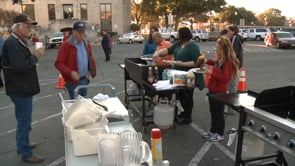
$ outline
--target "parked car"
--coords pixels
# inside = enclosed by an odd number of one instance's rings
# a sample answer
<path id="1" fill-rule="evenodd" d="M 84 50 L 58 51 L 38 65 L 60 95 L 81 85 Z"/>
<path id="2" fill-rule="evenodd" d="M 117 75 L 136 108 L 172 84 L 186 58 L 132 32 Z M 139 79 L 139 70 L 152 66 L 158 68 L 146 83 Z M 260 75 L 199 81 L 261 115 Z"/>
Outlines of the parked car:
<path id="1" fill-rule="evenodd" d="M 205 30 L 194 30 L 190 31 L 192 32 L 192 37 L 193 35 L 192 39 L 196 41 L 194 42 L 200 42 L 201 40 L 204 41 L 208 40 L 209 38 L 208 32 Z"/>
<path id="2" fill-rule="evenodd" d="M 295 28 L 280 28 L 279 31 L 283 31 L 292 33 L 295 37 Z"/>
<path id="3" fill-rule="evenodd" d="M 260 40 L 264 40 L 265 36 L 269 33 L 271 32 L 269 28 L 250 28 L 248 31 L 248 38 L 246 39 Z"/>
<path id="4" fill-rule="evenodd" d="M 209 38 L 208 36 L 208 41 L 216 41 L 220 34 L 220 31 L 211 31 L 213 32 L 209 32 L 208 34 Z"/>
<path id="5" fill-rule="evenodd" d="M 239 29 L 239 33 L 243 38 L 245 42 L 248 38 L 248 31 L 250 30 L 246 29 Z"/>
<path id="6" fill-rule="evenodd" d="M 295 38 L 292 33 L 288 32 L 285 32 L 281 31 L 279 32 L 274 32 L 276 35 L 278 39 L 278 42 L 276 44 L 276 48 L 288 48 L 293 47 L 294 49 L 295 45 Z"/>
<path id="7" fill-rule="evenodd" d="M 126 33 L 122 35 L 117 39 L 117 42 L 118 44 L 125 43 L 133 44 L 134 42 L 143 43 L 144 39 L 145 38 L 141 35 L 136 33 Z"/>
<path id="8" fill-rule="evenodd" d="M 204 29 L 199 29 L 201 30 L 197 30 L 201 37 L 202 42 L 203 41 L 207 41 L 209 38 L 208 31 Z"/>
<path id="9" fill-rule="evenodd" d="M 163 30 L 162 28 L 160 32 L 161 34 L 164 39 L 169 41 L 173 43 L 174 42 L 177 40 L 177 32 L 170 28 L 164 28 Z"/>
<path id="10" fill-rule="evenodd" d="M 49 48 L 55 48 L 56 46 L 60 46 L 62 44 L 64 35 L 63 34 L 62 32 L 55 32 L 57 33 L 52 33 L 49 37 Z"/>

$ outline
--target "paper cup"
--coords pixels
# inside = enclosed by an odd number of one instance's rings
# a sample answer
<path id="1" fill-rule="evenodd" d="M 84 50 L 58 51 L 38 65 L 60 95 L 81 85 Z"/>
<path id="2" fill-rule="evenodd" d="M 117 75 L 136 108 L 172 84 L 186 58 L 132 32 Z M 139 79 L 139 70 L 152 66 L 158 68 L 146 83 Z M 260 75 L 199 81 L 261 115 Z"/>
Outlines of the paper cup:
<path id="1" fill-rule="evenodd" d="M 35 44 L 35 48 L 38 49 L 43 47 L 43 43 L 41 42 L 36 42 Z"/>

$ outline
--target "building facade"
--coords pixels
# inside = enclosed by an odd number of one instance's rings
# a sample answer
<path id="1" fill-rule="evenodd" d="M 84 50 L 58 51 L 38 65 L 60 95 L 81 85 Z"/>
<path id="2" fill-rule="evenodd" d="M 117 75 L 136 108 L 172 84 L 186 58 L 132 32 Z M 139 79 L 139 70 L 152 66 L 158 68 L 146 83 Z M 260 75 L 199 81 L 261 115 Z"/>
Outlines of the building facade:
<path id="1" fill-rule="evenodd" d="M 33 2 L 30 0 L 23 0 L 22 3 L 12 5 L 12 0 L 0 0 L 0 8 L 7 10 L 13 10 L 20 13 L 24 13 L 30 16 L 33 20 L 37 21 L 39 26 L 43 29 L 53 32 L 59 31 L 62 28 L 67 27 L 71 27 L 75 21 L 80 20 L 87 22 L 89 29 L 99 32 L 104 29 L 110 32 L 115 32 L 119 34 L 125 33 L 130 31 L 131 17 L 131 0 L 36 0 Z"/>

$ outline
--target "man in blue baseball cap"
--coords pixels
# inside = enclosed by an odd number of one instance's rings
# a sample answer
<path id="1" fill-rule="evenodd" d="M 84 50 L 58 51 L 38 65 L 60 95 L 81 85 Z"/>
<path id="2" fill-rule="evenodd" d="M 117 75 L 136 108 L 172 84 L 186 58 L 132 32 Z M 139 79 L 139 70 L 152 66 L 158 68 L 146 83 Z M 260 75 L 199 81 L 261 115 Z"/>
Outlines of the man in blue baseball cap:
<path id="1" fill-rule="evenodd" d="M 78 21 L 73 24 L 72 34 L 66 42 L 63 42 L 58 52 L 57 58 L 55 62 L 55 67 L 59 70 L 63 77 L 66 83 L 65 85 L 69 93 L 70 99 L 75 99 L 74 89 L 79 85 L 85 85 L 89 84 L 89 79 L 96 77 L 96 65 L 95 61 L 93 57 L 92 50 L 90 43 L 85 40 L 86 35 L 85 32 L 87 26 L 85 22 L 81 21 Z M 82 96 L 87 96 L 87 89 L 80 89 L 77 93 Z"/>

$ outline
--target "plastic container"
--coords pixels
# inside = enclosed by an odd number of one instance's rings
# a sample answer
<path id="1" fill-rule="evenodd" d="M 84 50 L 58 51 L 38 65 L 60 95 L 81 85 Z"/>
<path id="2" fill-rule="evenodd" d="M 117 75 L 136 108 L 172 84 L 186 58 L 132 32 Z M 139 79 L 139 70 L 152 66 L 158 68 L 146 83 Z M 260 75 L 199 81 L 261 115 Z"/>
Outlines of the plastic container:
<path id="1" fill-rule="evenodd" d="M 106 132 L 105 128 L 94 128 L 92 129 L 74 130 L 71 131 L 71 136 L 73 147 L 73 151 L 75 156 L 80 156 L 97 154 L 98 152 L 97 146 L 98 144 L 97 134 L 100 133 L 104 133 Z"/>
<path id="2" fill-rule="evenodd" d="M 173 71 L 173 85 L 178 86 L 186 86 L 186 73 L 188 72 L 182 71 Z"/>
<path id="3" fill-rule="evenodd" d="M 161 130 L 158 128 L 153 128 L 151 131 L 151 144 L 152 156 L 152 160 L 153 166 L 161 166 L 163 158 L 162 149 L 162 141 Z"/>
<path id="4" fill-rule="evenodd" d="M 170 164 L 168 160 L 164 160 L 163 159 L 162 164 L 161 166 L 169 166 Z"/>
<path id="5" fill-rule="evenodd" d="M 84 99 L 83 97 L 79 96 L 78 96 L 76 100 L 70 107 L 67 111 L 65 111 L 63 115 L 64 125 L 69 129 L 73 129 L 78 128 L 82 126 L 86 126 L 95 123 L 95 121 L 99 121 L 102 117 L 102 113 L 106 111 L 103 110 L 97 106 L 89 99 Z"/>
<path id="6" fill-rule="evenodd" d="M 103 134 L 104 133 L 107 127 L 108 121 L 108 120 L 104 118 L 104 119 L 100 120 L 102 121 L 96 122 L 94 124 L 94 122 L 90 125 L 85 126 L 78 129 L 68 128 L 70 127 L 65 127 L 65 131 L 67 136 L 67 140 L 70 142 L 73 142 L 73 137 L 72 137 L 73 135 L 72 133 L 73 131 L 77 134 L 73 134 L 76 136 L 80 134 L 77 132 L 81 131 L 83 134 L 83 131 L 86 131 L 92 135 L 96 135 L 97 133 L 101 133 L 103 130 Z"/>
<path id="7" fill-rule="evenodd" d="M 168 128 L 173 125 L 174 115 L 174 106 L 170 105 L 168 100 L 166 100 L 160 99 L 159 104 L 157 104 L 154 108 L 154 122 L 159 128 L 164 129 Z"/>

